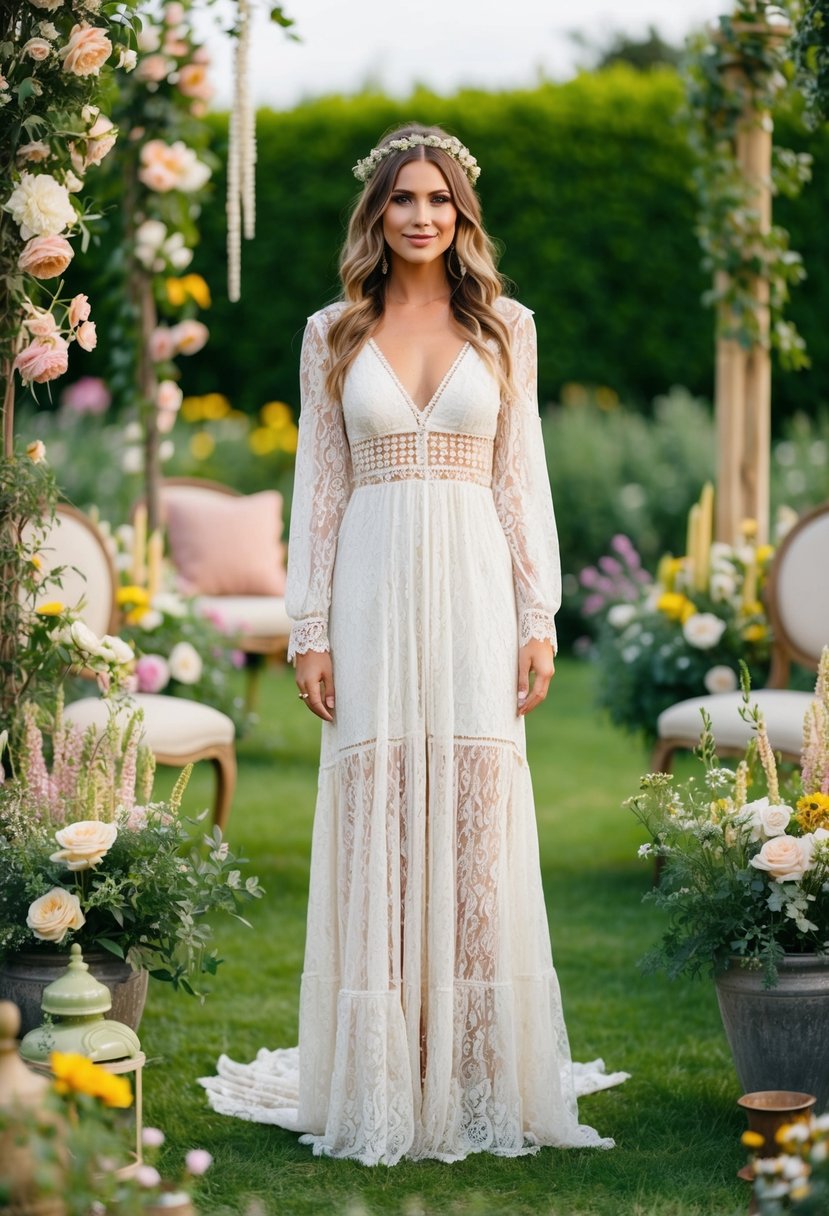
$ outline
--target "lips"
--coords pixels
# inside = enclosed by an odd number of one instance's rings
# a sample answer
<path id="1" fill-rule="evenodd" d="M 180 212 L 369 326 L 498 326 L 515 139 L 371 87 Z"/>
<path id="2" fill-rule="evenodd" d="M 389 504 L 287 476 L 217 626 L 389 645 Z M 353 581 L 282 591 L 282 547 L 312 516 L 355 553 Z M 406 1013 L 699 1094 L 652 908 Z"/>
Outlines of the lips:
<path id="1" fill-rule="evenodd" d="M 431 240 L 435 239 L 435 235 L 407 235 L 406 237 L 411 243 L 419 246 L 428 244 Z"/>

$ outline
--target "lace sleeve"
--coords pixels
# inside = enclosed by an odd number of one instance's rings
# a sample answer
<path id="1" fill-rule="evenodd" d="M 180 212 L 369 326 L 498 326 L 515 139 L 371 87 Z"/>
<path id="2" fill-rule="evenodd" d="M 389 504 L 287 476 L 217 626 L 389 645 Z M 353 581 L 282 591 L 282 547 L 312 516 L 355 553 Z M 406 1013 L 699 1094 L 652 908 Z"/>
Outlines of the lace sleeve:
<path id="1" fill-rule="evenodd" d="M 554 618 L 561 601 L 561 579 L 557 532 L 537 401 L 537 342 L 532 313 L 518 305 L 512 305 L 519 311 L 513 324 L 513 354 L 516 395 L 514 400 L 502 402 L 495 442 L 493 487 L 496 509 L 511 552 L 519 627 L 519 644 L 524 645 L 531 639 L 550 640 L 555 651 L 557 646 Z"/>
<path id="2" fill-rule="evenodd" d="M 340 405 L 328 396 L 324 386 L 327 345 L 323 325 L 317 315 L 309 319 L 303 340 L 300 369 L 301 409 L 290 527 L 286 592 L 286 610 L 292 622 L 288 653 L 288 660 L 310 651 L 329 651 L 328 618 L 332 576 L 340 523 L 351 492 L 352 475 L 350 454 Z"/>

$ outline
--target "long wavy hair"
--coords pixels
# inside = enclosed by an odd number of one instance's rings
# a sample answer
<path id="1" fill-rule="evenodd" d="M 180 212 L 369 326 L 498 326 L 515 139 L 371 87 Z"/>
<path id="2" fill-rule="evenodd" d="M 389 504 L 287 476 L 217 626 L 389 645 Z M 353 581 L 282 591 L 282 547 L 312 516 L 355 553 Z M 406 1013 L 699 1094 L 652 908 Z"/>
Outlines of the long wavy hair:
<path id="1" fill-rule="evenodd" d="M 440 148 L 421 145 L 393 153 L 382 160 L 366 185 L 352 213 L 339 264 L 345 307 L 332 323 L 328 332 L 329 360 L 326 385 L 334 399 L 341 400 L 346 373 L 384 312 L 386 281 L 381 269 L 385 248 L 382 219 L 401 168 L 413 160 L 433 161 L 447 181 L 457 213 L 454 247 L 443 254 L 451 291 L 450 304 L 456 323 L 497 378 L 506 394 L 511 392 L 512 366 L 510 331 L 494 304 L 504 291 L 504 281 L 496 268 L 496 250 L 482 226 L 480 203 L 462 166 Z M 410 123 L 385 135 L 379 146 L 414 134 L 450 138 L 440 127 Z M 461 274 L 461 262 L 467 270 Z M 488 343 L 494 343 L 496 355 Z"/>

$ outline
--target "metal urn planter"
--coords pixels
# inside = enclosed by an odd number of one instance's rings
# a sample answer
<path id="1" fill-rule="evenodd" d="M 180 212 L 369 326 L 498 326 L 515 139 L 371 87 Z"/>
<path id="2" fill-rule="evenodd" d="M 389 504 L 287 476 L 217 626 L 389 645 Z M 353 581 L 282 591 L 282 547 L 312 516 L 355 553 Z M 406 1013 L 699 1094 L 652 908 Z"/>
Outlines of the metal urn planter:
<path id="1" fill-rule="evenodd" d="M 0 999 L 12 1000 L 20 1009 L 22 1036 L 42 1022 L 41 1001 L 44 988 L 57 979 L 65 970 L 69 962 L 69 952 L 32 950 L 9 957 L 0 966 Z M 92 975 L 111 990 L 112 1008 L 109 1016 L 137 1031 L 147 997 L 148 971 L 135 971 L 126 963 L 106 951 L 91 951 L 84 956 Z"/>
<path id="2" fill-rule="evenodd" d="M 715 982 L 720 1011 L 739 1080 L 745 1093 L 767 1090 L 802 1091 L 816 1096 L 816 1111 L 822 1113 L 829 1100 L 829 958 L 815 955 L 786 955 L 780 964 L 778 986 L 764 990 L 762 972 L 745 970 L 734 960 L 729 970 L 717 976 Z"/>

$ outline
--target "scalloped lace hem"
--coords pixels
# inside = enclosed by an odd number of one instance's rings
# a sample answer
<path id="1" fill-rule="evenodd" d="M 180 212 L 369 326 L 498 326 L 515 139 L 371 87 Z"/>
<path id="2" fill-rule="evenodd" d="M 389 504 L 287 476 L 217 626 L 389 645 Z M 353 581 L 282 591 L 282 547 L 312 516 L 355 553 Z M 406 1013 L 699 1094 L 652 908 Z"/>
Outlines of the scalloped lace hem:
<path id="1" fill-rule="evenodd" d="M 290 663 L 297 654 L 304 654 L 310 651 L 323 652 L 330 652 L 330 646 L 328 636 L 327 621 L 320 619 L 308 619 L 294 622 L 291 627 L 287 657 Z"/>
<path id="2" fill-rule="evenodd" d="M 528 610 L 521 613 L 519 643 L 522 647 L 532 640 L 550 641 L 553 647 L 554 652 L 557 651 L 557 636 L 553 617 L 549 613 L 538 610 Z"/>

